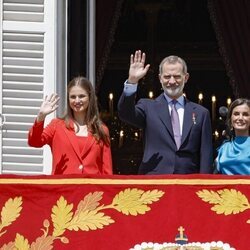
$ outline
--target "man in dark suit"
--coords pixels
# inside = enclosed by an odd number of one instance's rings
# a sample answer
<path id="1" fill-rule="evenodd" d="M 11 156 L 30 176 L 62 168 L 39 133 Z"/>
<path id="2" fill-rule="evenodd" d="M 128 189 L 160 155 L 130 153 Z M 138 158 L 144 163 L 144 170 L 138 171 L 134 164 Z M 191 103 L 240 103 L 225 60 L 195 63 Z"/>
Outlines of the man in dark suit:
<path id="1" fill-rule="evenodd" d="M 181 174 L 204 173 L 213 173 L 212 165 L 213 161 L 212 148 L 212 133 L 210 115 L 208 110 L 202 106 L 187 100 L 183 94 L 184 87 L 189 77 L 186 63 L 182 58 L 175 56 L 170 56 L 163 59 L 159 67 L 159 78 L 164 92 L 154 100 L 150 99 L 141 99 L 135 104 L 137 86 L 140 79 L 145 76 L 150 66 L 149 64 L 145 65 L 146 54 L 138 50 L 130 58 L 130 66 L 128 79 L 124 85 L 124 89 L 118 104 L 118 112 L 120 119 L 130 124 L 143 129 L 144 139 L 144 152 L 143 159 L 139 168 L 139 174 Z M 176 114 L 175 118 L 171 114 Z M 173 125 L 172 120 L 176 124 Z"/>

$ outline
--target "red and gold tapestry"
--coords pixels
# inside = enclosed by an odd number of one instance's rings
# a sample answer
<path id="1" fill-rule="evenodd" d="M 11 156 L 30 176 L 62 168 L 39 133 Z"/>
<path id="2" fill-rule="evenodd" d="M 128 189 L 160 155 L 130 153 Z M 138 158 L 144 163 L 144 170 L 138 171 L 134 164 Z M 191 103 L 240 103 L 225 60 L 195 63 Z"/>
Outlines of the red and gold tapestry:
<path id="1" fill-rule="evenodd" d="M 230 249 L 245 250 L 250 249 L 249 243 L 250 229 L 250 177 L 244 176 L 198 175 L 135 176 L 112 176 L 108 177 L 86 176 L 39 176 L 33 177 L 7 176 L 1 175 L 0 180 L 0 249 L 7 250 L 12 249 L 29 250 L 47 250 L 52 249 L 61 250 L 68 249 L 100 250 L 159 249 L 196 249 Z"/>

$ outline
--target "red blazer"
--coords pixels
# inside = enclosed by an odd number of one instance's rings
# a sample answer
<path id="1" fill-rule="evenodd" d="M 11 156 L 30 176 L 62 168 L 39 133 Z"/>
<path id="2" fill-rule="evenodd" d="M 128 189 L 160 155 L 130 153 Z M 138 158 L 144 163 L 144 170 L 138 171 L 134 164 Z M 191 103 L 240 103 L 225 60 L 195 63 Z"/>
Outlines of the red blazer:
<path id="1" fill-rule="evenodd" d="M 52 174 L 112 174 L 112 159 L 110 146 L 106 145 L 102 142 L 98 143 L 91 133 L 89 133 L 84 149 L 80 152 L 77 138 L 73 129 L 66 128 L 64 120 L 58 119 L 53 119 L 44 129 L 44 122 L 35 122 L 29 132 L 28 137 L 28 145 L 35 147 L 41 147 L 47 144 L 51 147 L 53 162 Z M 108 128 L 104 125 L 104 130 L 108 133 Z"/>

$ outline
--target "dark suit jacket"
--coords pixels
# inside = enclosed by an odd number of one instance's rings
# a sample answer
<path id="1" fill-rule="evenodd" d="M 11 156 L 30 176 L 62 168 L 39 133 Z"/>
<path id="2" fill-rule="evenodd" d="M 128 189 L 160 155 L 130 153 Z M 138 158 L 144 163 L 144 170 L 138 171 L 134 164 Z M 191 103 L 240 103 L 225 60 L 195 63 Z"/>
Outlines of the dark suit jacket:
<path id="1" fill-rule="evenodd" d="M 139 168 L 139 174 L 180 174 L 203 173 L 212 173 L 212 163 L 213 159 L 212 152 L 212 133 L 210 115 L 208 110 L 202 106 L 192 102 L 185 100 L 184 115 L 181 146 L 178 151 L 175 143 L 168 105 L 163 93 L 154 100 L 148 99 L 140 99 L 135 106 L 135 100 L 136 94 L 127 97 L 123 92 L 118 103 L 118 112 L 120 119 L 130 124 L 143 129 L 144 135 L 144 153 L 142 162 Z"/>
<path id="2" fill-rule="evenodd" d="M 53 119 L 44 129 L 44 122 L 35 122 L 31 128 L 28 135 L 28 145 L 35 147 L 41 147 L 48 143 L 51 148 L 53 159 L 53 165 L 52 174 L 112 174 L 112 165 L 111 150 L 109 145 L 106 145 L 102 142 L 97 142 L 93 135 L 90 132 L 86 139 L 85 146 L 81 152 L 80 150 L 78 140 L 73 129 L 66 128 L 64 120 L 59 119 Z M 108 133 L 108 127 L 103 126 L 104 130 Z"/>

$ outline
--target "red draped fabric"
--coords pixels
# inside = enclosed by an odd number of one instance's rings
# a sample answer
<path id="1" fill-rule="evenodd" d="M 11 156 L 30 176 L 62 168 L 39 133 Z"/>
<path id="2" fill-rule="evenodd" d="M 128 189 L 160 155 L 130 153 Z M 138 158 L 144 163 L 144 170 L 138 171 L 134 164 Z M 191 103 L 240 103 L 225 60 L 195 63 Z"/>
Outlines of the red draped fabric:
<path id="1" fill-rule="evenodd" d="M 1 175 L 0 180 L 0 209 L 1 213 L 0 230 L 0 249 L 62 249 L 101 250 L 111 249 L 128 250 L 141 243 L 177 243 L 180 238 L 189 243 L 196 242 L 216 244 L 229 244 L 232 249 L 245 250 L 249 248 L 250 217 L 250 176 L 196 175 L 138 176 L 108 176 L 104 177 L 92 176 L 41 176 L 31 177 L 7 176 Z M 169 248 L 163 249 L 181 249 L 179 248 Z M 213 249 L 223 249 L 218 247 Z"/>

